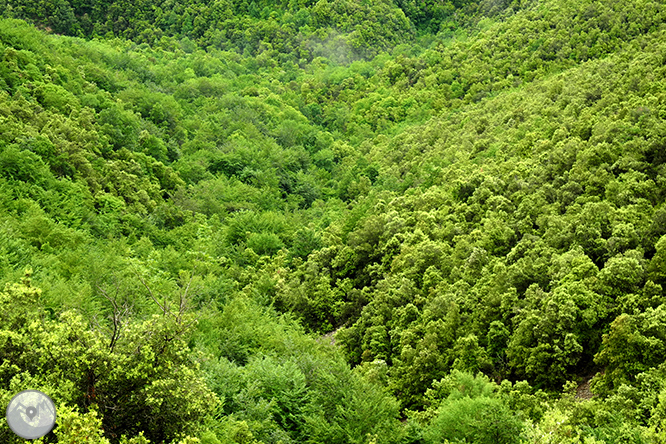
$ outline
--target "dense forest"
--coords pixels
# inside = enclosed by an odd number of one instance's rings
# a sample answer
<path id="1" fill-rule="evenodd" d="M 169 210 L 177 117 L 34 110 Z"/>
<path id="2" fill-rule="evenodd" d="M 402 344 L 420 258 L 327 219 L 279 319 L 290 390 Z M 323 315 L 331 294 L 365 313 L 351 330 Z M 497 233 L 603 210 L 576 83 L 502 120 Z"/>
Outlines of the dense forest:
<path id="1" fill-rule="evenodd" d="M 659 1 L 465 0 L 251 0 L 0 0 L 0 399 L 5 407 L 21 389 L 47 392 L 57 405 L 57 426 L 38 443 L 143 444 L 433 444 L 437 443 L 536 444 L 666 444 L 666 5 Z M 1 421 L 0 442 L 23 442 Z"/>

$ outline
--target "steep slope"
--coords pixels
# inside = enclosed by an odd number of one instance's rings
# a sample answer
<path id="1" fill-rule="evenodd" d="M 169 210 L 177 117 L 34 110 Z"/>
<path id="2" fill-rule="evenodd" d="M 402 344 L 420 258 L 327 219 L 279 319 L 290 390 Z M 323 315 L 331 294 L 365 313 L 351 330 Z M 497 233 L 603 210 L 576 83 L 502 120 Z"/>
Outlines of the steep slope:
<path id="1" fill-rule="evenodd" d="M 666 238 L 664 117 L 666 113 L 664 5 L 657 2 L 488 2 L 472 3 L 325 1 L 283 3 L 281 9 L 259 2 L 9 3 L 5 15 L 28 18 L 48 30 L 42 32 L 19 20 L 0 20 L 0 282 L 11 283 L 1 295 L 2 400 L 22 386 L 62 387 L 56 396 L 67 408 L 58 440 L 67 440 L 81 427 L 102 441 L 141 443 L 140 431 L 152 440 L 178 441 L 180 432 L 198 436 L 204 443 L 231 442 L 543 442 L 657 442 L 664 431 Z M 167 365 L 153 372 L 132 351 L 157 318 L 179 333 Z M 113 409 L 131 384 L 158 395 L 124 401 L 133 410 L 171 404 L 172 428 L 165 432 L 148 420 L 133 425 Z M 191 365 L 184 391 L 173 397 L 155 388 L 174 386 L 177 372 Z M 592 377 L 593 399 L 575 402 L 576 384 Z M 40 342 L 59 358 L 48 364 L 24 346 Z M 334 348 L 307 337 L 301 326 L 317 336 L 337 330 Z M 211 402 L 196 415 L 182 414 L 193 409 L 196 391 Z M 47 34 L 51 32 L 106 38 L 89 40 Z M 180 331 L 180 321 L 197 317 L 200 322 Z M 115 366 L 110 380 L 100 372 L 105 365 Z M 17 299 L 30 296 L 31 305 L 18 309 Z M 101 389 L 97 404 L 90 395 Z"/>

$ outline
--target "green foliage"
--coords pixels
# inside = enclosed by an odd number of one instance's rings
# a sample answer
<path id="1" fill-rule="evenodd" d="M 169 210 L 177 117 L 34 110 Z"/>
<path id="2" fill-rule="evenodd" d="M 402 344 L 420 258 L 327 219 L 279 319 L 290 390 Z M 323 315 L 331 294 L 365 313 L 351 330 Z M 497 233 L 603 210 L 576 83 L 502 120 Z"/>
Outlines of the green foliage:
<path id="1" fill-rule="evenodd" d="M 34 2 L 4 0 L 0 28 L 0 282 L 9 284 L 0 295 L 0 400 L 27 387 L 47 390 L 62 407 L 63 423 L 46 440 L 139 443 L 444 442 L 626 443 L 664 442 L 664 329 L 666 241 L 664 127 L 664 4 L 651 1 L 508 2 L 504 1 L 193 1 Z M 32 279 L 17 285 L 26 266 L 34 269 Z M 17 441 L 6 427 L 0 431 L 2 442 Z"/>
<path id="2" fill-rule="evenodd" d="M 442 404 L 438 415 L 433 421 L 428 435 L 429 441 L 434 443 L 449 442 L 501 443 L 506 444 L 520 442 L 521 422 L 513 416 L 512 412 L 498 399 L 481 397 L 479 398 L 466 398 L 447 401 Z"/>
<path id="3" fill-rule="evenodd" d="M 444 442 L 519 443 L 523 426 L 522 420 L 513 412 L 509 408 L 503 398 L 497 396 L 494 392 L 497 386 L 482 376 L 476 376 L 458 371 L 453 371 L 450 375 L 438 382 L 433 383 L 433 389 L 426 394 L 433 404 L 438 400 L 442 400 L 434 412 L 434 416 L 425 435 L 427 442 L 439 443 Z"/>
<path id="4" fill-rule="evenodd" d="M 604 374 L 600 376 L 598 383 L 601 390 L 616 389 L 622 384 L 632 382 L 637 375 L 659 364 L 666 345 L 664 334 L 664 312 L 666 306 L 661 305 L 656 308 L 648 307 L 644 312 L 634 315 L 622 314 L 612 322 L 609 333 L 604 335 L 602 349 L 595 357 L 595 361 L 604 366 L 606 370 Z"/>
<path id="5" fill-rule="evenodd" d="M 54 432 L 58 439 L 58 443 L 69 444 L 79 443 L 82 439 L 92 444 L 109 444 L 109 440 L 103 437 L 101 418 L 98 418 L 97 410 L 91 410 L 83 415 L 74 409 L 61 405 L 57 410 L 58 425 Z M 132 439 L 132 444 L 139 444 L 136 439 Z"/>
<path id="6" fill-rule="evenodd" d="M 160 442 L 199 431 L 199 423 L 215 409 L 216 397 L 206 386 L 187 346 L 187 335 L 192 326 L 190 314 L 168 312 L 142 322 L 128 322 L 115 311 L 111 330 L 90 329 L 81 316 L 68 310 L 52 320 L 39 305 L 41 292 L 30 285 L 29 274 L 22 284 L 7 285 L 0 297 L 2 308 L 1 328 L 3 364 L 2 383 L 3 395 L 31 387 L 43 388 L 58 405 L 58 427 L 55 432 L 59 442 L 79 442 L 84 435 L 96 443 L 118 442 L 121 435 L 143 432 L 149 440 Z M 11 432 L 5 429 L 3 435 Z"/>
<path id="7" fill-rule="evenodd" d="M 398 439 L 401 432 L 395 419 L 398 413 L 397 403 L 379 385 L 367 381 L 359 374 L 353 371 L 328 347 L 295 331 L 295 326 L 284 321 L 277 322 L 270 313 L 263 312 L 260 306 L 245 299 L 236 299 L 225 307 L 224 312 L 210 316 L 203 324 L 202 340 L 208 341 L 206 347 L 215 355 L 221 355 L 220 359 L 207 364 L 211 387 L 224 401 L 223 411 L 227 415 L 216 431 L 217 437 L 226 436 L 233 442 L 345 442 L 366 442 L 367 434 L 376 435 L 381 442 L 392 442 Z"/>

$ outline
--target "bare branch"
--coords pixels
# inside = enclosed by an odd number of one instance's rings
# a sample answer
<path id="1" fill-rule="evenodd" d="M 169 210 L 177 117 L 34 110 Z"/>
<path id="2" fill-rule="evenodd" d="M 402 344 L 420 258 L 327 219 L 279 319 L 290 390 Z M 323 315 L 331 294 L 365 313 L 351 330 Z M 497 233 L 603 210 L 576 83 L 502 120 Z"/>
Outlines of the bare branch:
<path id="1" fill-rule="evenodd" d="M 195 267 L 190 274 L 190 278 L 188 282 L 184 291 L 179 290 L 179 310 L 177 318 L 177 322 L 180 324 L 182 321 L 182 317 L 186 310 L 187 300 L 189 293 L 190 287 L 195 275 Z"/>
<path id="2" fill-rule="evenodd" d="M 106 299 L 111 303 L 113 312 L 112 314 L 113 330 L 109 346 L 110 350 L 113 351 L 116 343 L 120 334 L 120 317 L 119 308 L 116 299 L 118 291 L 118 285 L 116 285 L 116 294 L 113 298 L 108 295 L 105 290 L 98 285 L 96 285 L 97 288 L 104 297 Z"/>
<path id="3" fill-rule="evenodd" d="M 153 293 L 151 289 L 145 281 L 134 267 L 132 267 L 135 274 L 144 287 L 147 289 L 150 296 L 153 300 L 159 307 L 162 311 L 165 316 L 167 313 L 167 308 L 166 299 L 164 303 L 165 304 L 160 304 L 159 302 Z"/>

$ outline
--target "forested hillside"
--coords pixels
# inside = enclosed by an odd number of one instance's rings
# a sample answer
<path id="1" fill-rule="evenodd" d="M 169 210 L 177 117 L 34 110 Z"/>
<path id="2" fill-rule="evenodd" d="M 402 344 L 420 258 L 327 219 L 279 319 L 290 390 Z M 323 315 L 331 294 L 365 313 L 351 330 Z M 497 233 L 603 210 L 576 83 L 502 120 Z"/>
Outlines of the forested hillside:
<path id="1" fill-rule="evenodd" d="M 238 1 L 234 0 L 46 1 L 0 0 L 0 371 L 0 398 L 4 406 L 20 390 L 37 389 L 49 394 L 59 408 L 56 429 L 38 442 L 114 444 L 461 443 L 666 443 L 666 6 L 656 1 L 404 1 L 400 0 Z M 2 421 L 0 442 L 22 443 Z"/>

